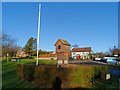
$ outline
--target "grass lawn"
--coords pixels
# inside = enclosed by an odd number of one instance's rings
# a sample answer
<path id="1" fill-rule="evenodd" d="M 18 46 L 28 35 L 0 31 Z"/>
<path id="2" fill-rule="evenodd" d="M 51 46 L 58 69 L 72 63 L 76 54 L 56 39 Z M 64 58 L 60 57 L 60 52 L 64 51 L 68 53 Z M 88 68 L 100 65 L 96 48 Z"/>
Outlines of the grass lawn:
<path id="1" fill-rule="evenodd" d="M 27 82 L 20 80 L 17 76 L 16 72 L 17 64 L 21 64 L 19 63 L 23 64 L 27 64 L 31 63 L 29 64 L 34 63 L 35 65 L 36 60 L 34 59 L 23 59 L 19 62 L 2 62 L 2 88 L 34 88 L 35 86 L 29 82 Z M 44 63 L 49 64 L 56 64 L 56 61 L 44 60 L 39 60 L 40 65 L 41 64 L 46 64 Z"/>
<path id="2" fill-rule="evenodd" d="M 30 88 L 34 87 L 31 83 L 23 82 L 25 81 L 19 80 L 19 79 L 16 74 L 16 70 L 17 64 L 16 62 L 3 62 L 2 65 L 2 88 L 21 88 L 25 87 L 23 88 L 32 87 Z"/>

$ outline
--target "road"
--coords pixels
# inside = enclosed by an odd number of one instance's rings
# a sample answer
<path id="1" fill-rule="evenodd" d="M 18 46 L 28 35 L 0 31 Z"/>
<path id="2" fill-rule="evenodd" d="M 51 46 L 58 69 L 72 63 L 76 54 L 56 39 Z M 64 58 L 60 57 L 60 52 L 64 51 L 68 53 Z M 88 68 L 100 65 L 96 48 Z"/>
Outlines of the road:
<path id="1" fill-rule="evenodd" d="M 96 61 L 88 60 L 84 60 L 82 61 L 69 61 L 70 64 L 84 64 L 87 65 L 85 64 L 90 65 L 109 65 L 107 63 Z"/>

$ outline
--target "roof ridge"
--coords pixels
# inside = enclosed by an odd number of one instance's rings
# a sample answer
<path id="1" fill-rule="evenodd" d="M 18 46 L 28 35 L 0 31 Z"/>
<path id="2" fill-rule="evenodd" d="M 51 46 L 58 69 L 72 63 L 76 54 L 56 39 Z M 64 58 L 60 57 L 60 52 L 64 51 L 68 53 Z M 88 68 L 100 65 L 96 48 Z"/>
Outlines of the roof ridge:
<path id="1" fill-rule="evenodd" d="M 71 45 L 67 40 L 61 39 L 59 37 L 58 41 L 59 39 L 63 44 L 71 46 Z"/>

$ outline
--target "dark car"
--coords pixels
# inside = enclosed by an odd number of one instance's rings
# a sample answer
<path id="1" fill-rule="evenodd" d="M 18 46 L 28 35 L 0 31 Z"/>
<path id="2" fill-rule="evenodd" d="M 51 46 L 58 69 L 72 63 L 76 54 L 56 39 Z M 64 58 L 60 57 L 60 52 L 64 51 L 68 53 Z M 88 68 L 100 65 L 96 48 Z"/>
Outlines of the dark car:
<path id="1" fill-rule="evenodd" d="M 102 62 L 106 62 L 108 60 L 103 58 L 99 61 Z"/>

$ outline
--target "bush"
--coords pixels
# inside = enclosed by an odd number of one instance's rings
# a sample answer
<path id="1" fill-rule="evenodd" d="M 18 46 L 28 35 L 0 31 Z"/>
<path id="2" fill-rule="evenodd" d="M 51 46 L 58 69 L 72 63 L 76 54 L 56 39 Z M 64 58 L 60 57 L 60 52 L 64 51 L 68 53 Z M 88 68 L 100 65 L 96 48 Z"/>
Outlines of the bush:
<path id="1" fill-rule="evenodd" d="M 33 76 L 35 68 L 35 65 L 30 64 L 32 65 L 26 64 L 18 64 L 17 69 L 17 74 L 19 78 L 23 80 L 31 81 L 35 78 Z"/>
<path id="2" fill-rule="evenodd" d="M 25 77 L 23 73 L 24 67 L 26 65 L 22 64 L 18 64 L 17 67 L 17 75 L 19 78 L 20 79 L 25 80 Z"/>
<path id="3" fill-rule="evenodd" d="M 24 74 L 24 78 L 29 81 L 34 80 L 35 84 L 39 87 L 46 88 L 51 88 L 54 80 L 57 77 L 59 77 L 64 84 L 65 84 L 63 88 L 69 88 L 67 87 L 73 88 L 88 87 L 93 84 L 92 83 L 96 82 L 100 80 L 104 80 L 105 78 L 105 73 L 106 75 L 109 71 L 109 67 L 107 66 L 84 66 L 80 65 L 71 67 L 63 67 L 59 68 L 55 66 L 40 65 L 40 66 L 29 65 L 26 64 L 22 69 L 23 69 L 22 73 L 24 73 L 19 75 L 19 76 L 23 77 L 22 74 L 23 76 Z M 18 69 L 20 72 L 22 71 Z"/>
<path id="4" fill-rule="evenodd" d="M 54 60 L 54 58 L 49 59 L 52 60 Z"/>
<path id="5" fill-rule="evenodd" d="M 28 81 L 32 81 L 34 79 L 33 74 L 34 76 L 35 66 L 36 65 L 28 64 L 27 66 L 27 63 L 24 67 L 23 73 L 26 80 Z"/>
<path id="6" fill-rule="evenodd" d="M 66 78 L 67 73 L 65 67 L 64 69 L 62 68 L 58 68 L 55 66 L 50 66 L 52 67 L 46 66 L 47 67 L 43 66 L 37 66 L 35 70 L 34 77 L 37 85 L 40 87 L 42 86 L 43 88 L 47 88 L 45 87 L 50 88 L 51 88 L 54 80 L 56 77 L 60 77 L 63 82 L 64 79 L 62 78 Z"/>
<path id="7" fill-rule="evenodd" d="M 91 77 L 91 82 L 93 83 L 97 83 L 95 82 L 99 80 L 102 81 L 100 80 L 105 80 L 105 74 L 109 73 L 109 68 L 111 67 L 107 66 L 96 66 L 94 69 L 94 73 L 92 79 Z"/>

